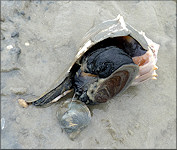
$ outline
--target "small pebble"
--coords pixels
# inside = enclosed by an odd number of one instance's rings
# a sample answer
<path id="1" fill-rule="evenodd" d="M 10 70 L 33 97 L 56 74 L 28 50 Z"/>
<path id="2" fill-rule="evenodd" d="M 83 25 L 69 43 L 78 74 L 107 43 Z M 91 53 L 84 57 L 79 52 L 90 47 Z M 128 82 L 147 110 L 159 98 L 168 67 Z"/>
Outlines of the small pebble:
<path id="1" fill-rule="evenodd" d="M 13 48 L 13 46 L 12 45 L 8 45 L 7 48 L 8 50 L 9 48 L 9 50 Z"/>
<path id="2" fill-rule="evenodd" d="M 23 15 L 24 17 L 25 13 L 24 11 L 20 11 L 20 13 L 17 9 L 16 12 L 19 16 Z"/>
<path id="3" fill-rule="evenodd" d="M 12 39 L 14 37 L 19 37 L 19 32 L 15 31 L 11 34 Z"/>
<path id="4" fill-rule="evenodd" d="M 29 43 L 27 42 L 26 41 L 25 46 L 29 46 Z"/>
<path id="5" fill-rule="evenodd" d="M 18 99 L 19 105 L 25 108 L 29 106 L 28 105 L 27 102 L 23 99 Z"/>
<path id="6" fill-rule="evenodd" d="M 3 130 L 5 126 L 5 119 L 3 118 L 1 118 L 1 130 Z"/>
<path id="7" fill-rule="evenodd" d="M 24 13 L 26 12 L 22 11 L 19 13 L 24 16 L 26 14 Z"/>

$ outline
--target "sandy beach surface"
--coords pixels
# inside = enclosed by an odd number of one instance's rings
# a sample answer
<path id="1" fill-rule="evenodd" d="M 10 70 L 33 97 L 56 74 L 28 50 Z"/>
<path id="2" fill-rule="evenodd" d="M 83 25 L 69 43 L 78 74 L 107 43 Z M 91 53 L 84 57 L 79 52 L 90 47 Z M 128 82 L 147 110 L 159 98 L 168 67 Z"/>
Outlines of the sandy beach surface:
<path id="1" fill-rule="evenodd" d="M 17 149 L 42 148 L 52 149 L 73 148 L 97 148 L 101 149 L 106 148 L 124 149 L 141 148 L 176 148 L 176 1 L 171 1 L 54 1 L 2 1 L 1 4 L 1 148 Z M 23 109 L 18 103 L 18 98 L 29 99 L 33 99 L 39 96 L 49 88 L 68 67 L 74 58 L 77 52 L 83 37 L 89 29 L 105 20 L 113 19 L 120 13 L 124 18 L 125 22 L 131 25 L 139 31 L 144 31 L 147 37 L 160 45 L 157 66 L 160 68 L 157 70 L 158 80 L 150 80 L 140 85 L 130 88 L 121 95 L 115 97 L 106 103 L 90 107 L 93 116 L 90 125 L 82 131 L 80 135 L 74 141 L 70 140 L 60 127 L 56 116 L 56 112 L 60 103 L 55 103 L 49 107 L 43 108 L 32 106 Z"/>

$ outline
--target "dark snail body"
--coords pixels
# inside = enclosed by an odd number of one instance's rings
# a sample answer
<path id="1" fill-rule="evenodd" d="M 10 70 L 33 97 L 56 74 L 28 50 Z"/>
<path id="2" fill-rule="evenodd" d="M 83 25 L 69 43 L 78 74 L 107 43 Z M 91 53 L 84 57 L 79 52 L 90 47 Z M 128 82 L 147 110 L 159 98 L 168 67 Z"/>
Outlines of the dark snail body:
<path id="1" fill-rule="evenodd" d="M 98 78 L 106 78 L 123 65 L 130 64 L 134 64 L 132 58 L 125 52 L 121 49 L 115 46 L 107 46 L 109 47 L 100 48 L 96 50 L 93 51 L 85 56 L 82 60 L 82 69 L 83 70 L 79 69 L 74 78 L 74 87 L 77 98 L 83 102 L 84 102 L 87 104 L 94 104 L 92 100 L 90 100 L 87 94 L 87 91 L 91 84 L 95 83 L 93 82 L 98 82 Z"/>

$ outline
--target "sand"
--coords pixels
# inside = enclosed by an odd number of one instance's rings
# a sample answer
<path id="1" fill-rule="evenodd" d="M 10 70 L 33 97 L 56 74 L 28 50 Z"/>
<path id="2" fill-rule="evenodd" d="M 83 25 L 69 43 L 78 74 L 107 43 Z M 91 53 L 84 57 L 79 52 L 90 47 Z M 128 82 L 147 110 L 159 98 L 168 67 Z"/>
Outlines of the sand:
<path id="1" fill-rule="evenodd" d="M 18 149 L 41 148 L 56 148 L 60 149 L 65 148 L 117 148 L 115 149 L 124 148 L 176 148 L 176 1 L 55 1 L 57 2 L 49 1 L 8 1 L 1 2 L 1 148 Z M 34 99 L 47 90 L 65 70 L 74 58 L 78 50 L 82 38 L 89 29 L 105 20 L 113 19 L 119 14 L 123 15 L 125 21 L 140 31 L 144 31 L 149 38 L 160 45 L 157 66 L 160 68 L 157 70 L 158 80 L 150 80 L 142 84 L 135 87 L 131 87 L 121 95 L 117 96 L 106 103 L 91 107 L 92 117 L 90 125 L 73 141 L 69 139 L 65 133 L 61 130 L 56 117 L 56 112 L 60 103 L 56 103 L 47 108 L 40 108 L 32 106 L 25 108 L 20 107 L 18 103 L 18 98 L 29 99 Z"/>

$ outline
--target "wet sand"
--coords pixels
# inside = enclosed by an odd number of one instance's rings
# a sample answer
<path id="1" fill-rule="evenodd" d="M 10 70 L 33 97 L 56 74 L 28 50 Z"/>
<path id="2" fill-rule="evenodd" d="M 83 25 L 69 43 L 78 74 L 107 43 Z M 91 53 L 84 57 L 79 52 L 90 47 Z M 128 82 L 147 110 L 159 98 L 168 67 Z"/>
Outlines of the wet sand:
<path id="1" fill-rule="evenodd" d="M 123 148 L 176 148 L 176 1 L 122 1 L 118 2 L 114 1 L 84 1 L 59 1 L 55 2 L 51 1 L 36 1 L 32 2 L 24 1 L 8 2 L 4 0 L 1 4 L 1 148 L 17 149 L 42 148 L 54 149 L 71 148 L 114 148 L 118 149 Z M 147 37 L 160 45 L 157 66 L 160 68 L 157 70 L 158 80 L 150 80 L 142 84 L 135 87 L 131 87 L 121 95 L 117 96 L 106 103 L 91 107 L 92 115 L 92 119 L 90 125 L 81 133 L 77 139 L 71 141 L 61 129 L 56 118 L 56 112 L 60 103 L 56 103 L 47 108 L 40 108 L 32 106 L 25 108 L 20 107 L 18 103 L 18 98 L 29 99 L 33 99 L 39 96 L 50 87 L 69 65 L 74 58 L 80 45 L 82 38 L 89 29 L 105 20 L 113 19 L 120 13 L 124 18 L 125 22 L 131 25 L 139 31 L 144 31 Z"/>

